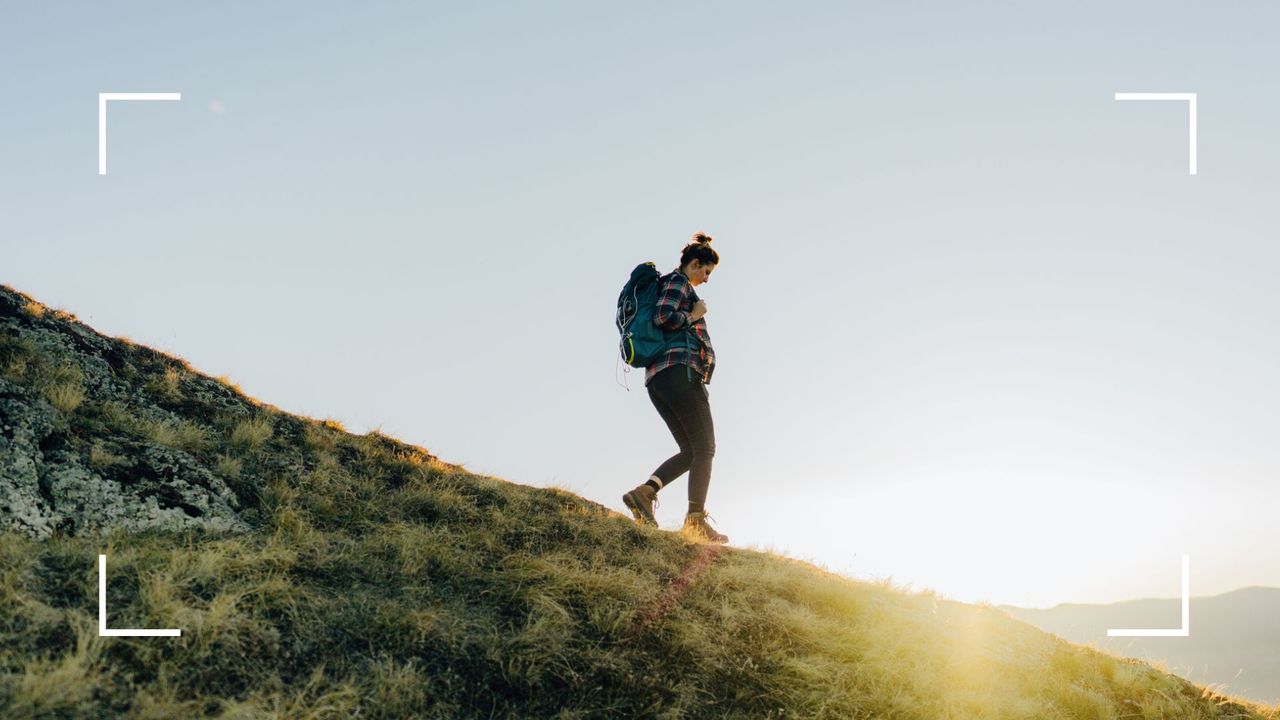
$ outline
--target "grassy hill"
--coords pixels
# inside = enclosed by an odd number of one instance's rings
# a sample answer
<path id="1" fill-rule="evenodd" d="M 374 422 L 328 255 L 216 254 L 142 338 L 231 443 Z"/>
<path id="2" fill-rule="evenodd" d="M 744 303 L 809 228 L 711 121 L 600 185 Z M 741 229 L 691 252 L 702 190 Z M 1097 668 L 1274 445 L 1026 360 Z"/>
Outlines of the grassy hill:
<path id="1" fill-rule="evenodd" d="M 1047 635 L 999 610 L 851 580 L 775 554 L 692 544 L 677 534 L 638 526 L 614 511 L 564 491 L 529 487 L 471 473 L 382 434 L 352 435 L 337 425 L 284 413 L 147 347 L 98 335 L 69 316 L 0 285 L 0 498 L 0 717 L 275 718 L 895 718 L 920 720 L 1002 718 L 1278 718 L 1276 710 L 1224 698 L 1180 678 Z M 97 636 L 97 554 L 108 555 L 108 622 L 111 627 L 182 628 L 181 638 Z"/>

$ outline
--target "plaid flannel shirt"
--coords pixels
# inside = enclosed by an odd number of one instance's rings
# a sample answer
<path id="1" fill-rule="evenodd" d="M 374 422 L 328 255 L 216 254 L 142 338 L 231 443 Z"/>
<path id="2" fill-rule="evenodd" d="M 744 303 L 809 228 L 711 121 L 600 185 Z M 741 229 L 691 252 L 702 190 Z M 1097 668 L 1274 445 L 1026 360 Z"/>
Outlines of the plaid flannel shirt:
<path id="1" fill-rule="evenodd" d="M 673 347 L 667 350 L 659 360 L 646 368 L 645 381 L 646 386 L 659 371 L 679 364 L 688 365 L 694 375 L 708 385 L 715 366 L 715 357 L 704 317 L 690 323 L 689 317 L 693 306 L 699 299 L 687 277 L 677 269 L 660 280 L 661 284 L 657 309 L 654 318 L 655 324 L 668 331 L 692 332 L 697 341 L 695 350 L 685 347 Z"/>

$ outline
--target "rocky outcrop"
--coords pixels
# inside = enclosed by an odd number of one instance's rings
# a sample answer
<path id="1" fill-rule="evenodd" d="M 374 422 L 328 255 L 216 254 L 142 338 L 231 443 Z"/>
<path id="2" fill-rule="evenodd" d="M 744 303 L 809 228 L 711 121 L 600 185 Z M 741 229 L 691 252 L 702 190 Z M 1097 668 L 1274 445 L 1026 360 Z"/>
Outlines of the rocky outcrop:
<path id="1" fill-rule="evenodd" d="M 146 428 L 162 427 L 168 418 L 201 432 L 201 426 L 179 411 L 184 407 L 196 408 L 205 418 L 248 415 L 253 405 L 226 385 L 187 370 L 178 378 L 185 392 L 168 406 L 145 387 L 175 362 L 150 349 L 97 334 L 68 315 L 49 310 L 21 294 L 0 285 L 0 527 L 43 538 L 58 532 L 69 534 L 125 529 L 201 527 L 216 530 L 238 530 L 250 527 L 240 515 L 244 503 L 225 479 L 211 469 L 212 453 L 196 453 L 147 438 Z"/>
<path id="2" fill-rule="evenodd" d="M 56 530 L 69 534 L 115 529 L 140 530 L 155 527 L 177 529 L 195 525 L 218 530 L 248 529 L 236 511 L 240 503 L 226 483 L 184 451 L 122 438 L 126 461 L 100 468 L 91 467 L 87 459 L 68 447 L 66 431 L 59 429 L 58 412 L 50 403 L 14 383 L 0 378 L 0 529 L 17 530 L 36 537 L 48 537 Z"/>
<path id="3" fill-rule="evenodd" d="M 44 306 L 14 289 L 0 284 L 0 531 L 15 530 L 39 538 L 116 530 L 176 529 L 243 530 L 253 528 L 263 509 L 263 492 L 279 483 L 293 487 L 327 463 L 336 463 L 349 473 L 375 476 L 392 488 L 427 465 L 461 471 L 422 449 L 375 432 L 360 436 L 347 433 L 339 424 L 293 415 L 248 397 L 228 382 L 202 374 L 180 359 L 130 341 L 101 335 L 69 314 Z"/>

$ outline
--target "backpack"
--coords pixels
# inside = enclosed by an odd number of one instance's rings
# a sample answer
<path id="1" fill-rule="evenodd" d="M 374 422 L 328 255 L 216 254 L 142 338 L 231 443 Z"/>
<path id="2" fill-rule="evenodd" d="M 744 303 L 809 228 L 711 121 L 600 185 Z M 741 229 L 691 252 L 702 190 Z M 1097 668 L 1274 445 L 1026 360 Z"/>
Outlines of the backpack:
<path id="1" fill-rule="evenodd" d="M 615 323 L 620 334 L 619 349 L 623 362 L 632 367 L 643 368 L 655 363 L 677 338 L 683 339 L 689 333 L 666 331 L 653 323 L 663 278 L 657 270 L 655 264 L 650 261 L 636 266 L 618 297 Z"/>

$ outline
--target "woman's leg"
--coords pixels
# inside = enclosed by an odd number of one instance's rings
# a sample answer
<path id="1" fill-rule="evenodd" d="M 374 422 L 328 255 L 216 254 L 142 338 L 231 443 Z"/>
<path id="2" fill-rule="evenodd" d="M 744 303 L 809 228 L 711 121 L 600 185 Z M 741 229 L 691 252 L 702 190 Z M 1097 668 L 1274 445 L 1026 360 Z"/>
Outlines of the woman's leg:
<path id="1" fill-rule="evenodd" d="M 689 467 L 689 512 L 704 512 L 715 450 L 714 427 L 709 404 L 709 396 L 704 384 L 697 380 L 688 380 L 684 366 L 677 366 L 659 373 L 650 383 L 651 397 L 655 396 L 655 402 L 681 447 L 682 452 L 668 461 L 674 467 Z M 677 426 L 683 434 L 683 440 L 677 432 Z M 658 475 L 666 482 L 667 475 Z M 659 401 L 667 407 L 665 413 Z"/>
<path id="2" fill-rule="evenodd" d="M 671 373 L 664 371 L 655 376 L 648 386 L 648 393 L 651 401 L 666 424 L 676 441 L 680 451 L 662 463 L 652 474 L 658 481 L 660 489 L 673 481 L 690 469 L 692 460 L 692 447 L 690 441 L 676 410 L 668 398 L 678 397 L 678 392 L 673 392 Z M 682 374 L 684 367 L 676 366 Z"/>

